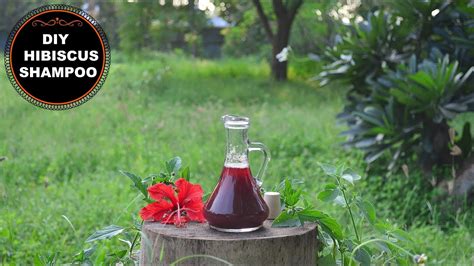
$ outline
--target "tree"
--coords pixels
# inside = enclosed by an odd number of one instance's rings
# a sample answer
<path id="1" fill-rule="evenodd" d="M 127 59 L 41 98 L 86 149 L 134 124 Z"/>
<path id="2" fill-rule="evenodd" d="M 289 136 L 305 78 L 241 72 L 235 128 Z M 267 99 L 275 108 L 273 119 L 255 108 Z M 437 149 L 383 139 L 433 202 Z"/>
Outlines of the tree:
<path id="1" fill-rule="evenodd" d="M 272 45 L 272 57 L 271 68 L 273 77 L 277 80 L 282 81 L 287 79 L 287 71 L 288 65 L 287 60 L 278 60 L 276 56 L 285 48 L 288 46 L 290 38 L 291 27 L 299 9 L 303 3 L 303 0 L 290 0 L 286 1 L 280 0 L 272 0 L 272 4 L 277 23 L 276 34 L 271 26 L 269 19 L 265 13 L 260 0 L 252 0 L 267 36 Z"/>

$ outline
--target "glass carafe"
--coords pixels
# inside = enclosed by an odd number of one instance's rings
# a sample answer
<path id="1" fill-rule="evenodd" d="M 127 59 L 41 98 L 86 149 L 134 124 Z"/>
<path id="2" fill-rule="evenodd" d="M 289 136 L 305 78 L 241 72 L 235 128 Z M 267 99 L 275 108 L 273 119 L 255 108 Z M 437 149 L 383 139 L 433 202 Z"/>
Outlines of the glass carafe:
<path id="1" fill-rule="evenodd" d="M 270 158 L 267 148 L 261 143 L 248 141 L 249 118 L 229 115 L 222 116 L 227 136 L 226 153 L 224 165 L 219 181 L 216 187 L 206 203 L 204 209 L 204 214 L 211 228 L 221 231 L 228 232 L 249 232 L 259 229 L 267 218 L 269 213 L 268 207 L 260 194 L 261 178 L 265 171 Z M 252 151 L 261 151 L 265 157 L 256 177 L 253 177 L 249 165 L 248 154 Z"/>

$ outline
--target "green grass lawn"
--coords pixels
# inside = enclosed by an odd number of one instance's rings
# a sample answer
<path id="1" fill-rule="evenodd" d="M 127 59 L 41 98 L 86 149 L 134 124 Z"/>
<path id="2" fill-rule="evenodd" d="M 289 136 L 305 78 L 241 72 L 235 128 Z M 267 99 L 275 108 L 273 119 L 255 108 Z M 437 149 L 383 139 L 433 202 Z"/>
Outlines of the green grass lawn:
<path id="1" fill-rule="evenodd" d="M 365 168 L 361 152 L 345 150 L 337 144 L 344 139 L 337 135 L 344 128 L 335 124 L 335 116 L 342 108 L 344 91 L 343 87 L 321 88 L 304 81 L 293 81 L 282 84 L 269 81 L 267 64 L 252 59 L 213 61 L 193 60 L 170 56 L 152 55 L 131 61 L 120 55 L 114 54 L 113 63 L 106 84 L 94 98 L 80 107 L 66 111 L 47 111 L 30 105 L 17 94 L 6 79 L 4 71 L 0 71 L 0 155 L 9 159 L 0 163 L 0 263 L 31 263 L 36 254 L 44 255 L 59 252 L 61 264 L 70 262 L 73 255 L 84 248 L 84 240 L 95 230 L 110 224 L 128 224 L 137 213 L 141 205 L 139 201 L 131 202 L 138 195 L 130 186 L 129 180 L 117 171 L 121 169 L 143 175 L 159 172 L 163 161 L 179 154 L 192 171 L 192 181 L 202 184 L 205 191 L 210 191 L 216 183 L 224 160 L 224 129 L 219 117 L 228 113 L 245 115 L 251 118 L 250 139 L 266 143 L 273 156 L 263 183 L 266 188 L 271 188 L 286 177 L 292 177 L 303 181 L 306 194 L 319 206 L 329 213 L 337 213 L 335 207 L 319 205 L 314 197 L 325 181 L 317 165 L 318 161 L 333 163 L 344 162 L 360 172 Z M 446 265 L 451 263 L 470 264 L 474 249 L 470 224 L 461 222 L 450 231 L 441 231 L 436 223 L 409 228 L 420 252 L 428 254 L 430 262 Z M 252 165 L 257 166 L 260 158 L 255 155 Z M 387 219 L 398 219 L 387 214 Z"/>

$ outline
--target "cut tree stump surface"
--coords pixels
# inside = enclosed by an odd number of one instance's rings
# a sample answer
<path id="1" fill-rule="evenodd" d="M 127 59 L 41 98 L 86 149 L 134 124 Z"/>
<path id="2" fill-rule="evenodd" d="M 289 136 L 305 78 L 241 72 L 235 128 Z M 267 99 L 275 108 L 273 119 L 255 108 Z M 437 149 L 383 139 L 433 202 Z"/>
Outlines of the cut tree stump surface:
<path id="1" fill-rule="evenodd" d="M 140 265 L 168 265 L 182 258 L 193 255 L 205 255 L 219 258 L 233 264 L 256 265 L 316 265 L 316 254 L 318 246 L 316 223 L 306 223 L 304 227 L 276 228 L 271 228 L 271 221 L 265 221 L 264 227 L 257 231 L 246 233 L 225 233 L 211 229 L 207 223 L 188 223 L 185 228 L 177 228 L 173 225 L 164 225 L 159 223 L 147 222 L 143 225 L 142 231 L 146 237 L 142 237 Z M 198 256 L 181 261 L 178 265 L 224 265 L 225 263 L 208 257 Z M 160 261 L 160 254 L 163 255 Z"/>

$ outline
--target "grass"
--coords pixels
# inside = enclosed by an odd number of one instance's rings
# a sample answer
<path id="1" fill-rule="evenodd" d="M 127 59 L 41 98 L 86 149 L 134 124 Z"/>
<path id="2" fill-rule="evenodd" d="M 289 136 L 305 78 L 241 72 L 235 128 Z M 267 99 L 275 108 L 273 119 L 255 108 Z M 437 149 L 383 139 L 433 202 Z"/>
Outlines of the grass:
<path id="1" fill-rule="evenodd" d="M 252 123 L 249 134 L 251 139 L 264 142 L 272 151 L 272 160 L 264 180 L 264 186 L 269 189 L 286 177 L 292 177 L 303 181 L 306 193 L 313 198 L 323 182 L 317 162 L 344 162 L 358 170 L 365 168 L 360 152 L 342 149 L 338 144 L 342 139 L 336 134 L 343 128 L 335 123 L 334 117 L 343 106 L 343 88 L 318 88 L 313 84 L 302 81 L 292 81 L 282 84 L 269 81 L 267 64 L 251 59 L 231 59 L 220 61 L 192 60 L 174 56 L 153 55 L 131 59 L 119 54 L 114 54 L 113 63 L 106 84 L 94 98 L 82 106 L 71 110 L 56 112 L 39 109 L 24 101 L 10 86 L 4 72 L 0 72 L 0 155 L 9 159 L 0 163 L 0 262 L 18 264 L 31 263 L 36 254 L 45 255 L 59 252 L 60 263 L 66 263 L 84 247 L 84 241 L 93 231 L 110 224 L 127 224 L 138 213 L 140 202 L 129 203 L 136 197 L 128 179 L 117 172 L 122 169 L 142 175 L 159 172 L 164 161 L 178 154 L 192 169 L 192 181 L 201 183 L 205 191 L 210 191 L 216 183 L 223 160 L 224 130 L 220 118 L 223 114 L 234 113 L 250 116 Z M 447 233 L 434 224 L 427 226 L 414 226 L 410 231 L 424 253 L 428 253 L 431 262 L 470 264 L 473 251 L 471 229 L 462 224 Z M 257 155 L 251 158 L 253 166 L 257 167 L 260 159 Z M 334 212 L 331 208 L 321 206 L 325 211 Z M 446 249 L 446 241 L 454 245 Z"/>

